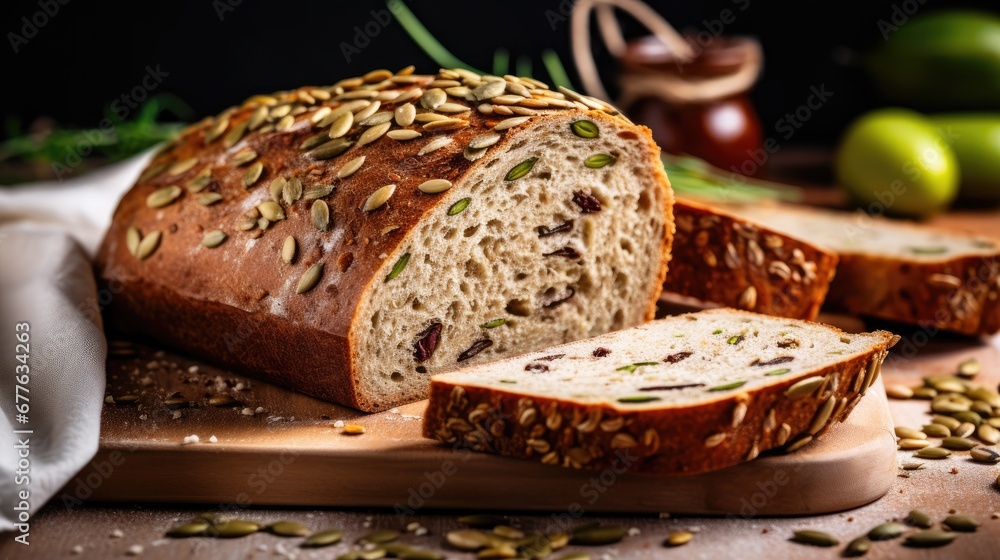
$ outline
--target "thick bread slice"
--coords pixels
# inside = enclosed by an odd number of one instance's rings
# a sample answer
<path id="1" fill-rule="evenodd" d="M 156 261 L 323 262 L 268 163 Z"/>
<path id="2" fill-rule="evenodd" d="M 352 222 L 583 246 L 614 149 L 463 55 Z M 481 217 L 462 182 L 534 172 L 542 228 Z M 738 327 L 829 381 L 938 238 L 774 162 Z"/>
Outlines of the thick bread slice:
<path id="1" fill-rule="evenodd" d="M 810 320 L 815 318 L 827 295 L 829 284 L 835 273 L 838 259 L 835 253 L 809 241 L 739 216 L 724 209 L 679 198 L 673 205 L 676 229 L 670 269 L 664 286 L 665 290 L 704 301 L 779 316 Z"/>
<path id="2" fill-rule="evenodd" d="M 632 124 L 606 103 L 568 91 L 558 93 L 531 79 L 484 77 L 462 70 L 416 76 L 410 68 L 396 74 L 380 70 L 327 87 L 308 87 L 254 98 L 192 126 L 157 155 L 118 208 L 99 255 L 98 273 L 114 294 L 110 309 L 118 324 L 137 329 L 189 352 L 279 381 L 307 393 L 370 411 L 425 398 L 430 374 L 635 325 L 652 317 L 665 273 L 672 232 L 672 194 L 648 130 Z"/>
<path id="3" fill-rule="evenodd" d="M 830 304 L 854 313 L 971 335 L 996 333 L 1000 328 L 1000 241 L 945 229 L 884 218 L 874 218 L 861 212 L 851 213 L 788 205 L 772 206 L 737 206 L 731 210 L 737 214 L 837 252 L 840 260 L 827 299 Z"/>
<path id="4" fill-rule="evenodd" d="M 424 422 L 424 436 L 461 446 L 568 467 L 601 469 L 621 466 L 622 456 L 629 457 L 628 471 L 662 475 L 693 474 L 721 468 L 756 458 L 760 452 L 783 446 L 790 452 L 807 444 L 834 421 L 843 419 L 875 380 L 889 348 L 899 338 L 886 331 L 851 335 L 826 325 L 727 309 L 717 309 L 667 318 L 629 329 L 431 378 L 431 396 Z"/>

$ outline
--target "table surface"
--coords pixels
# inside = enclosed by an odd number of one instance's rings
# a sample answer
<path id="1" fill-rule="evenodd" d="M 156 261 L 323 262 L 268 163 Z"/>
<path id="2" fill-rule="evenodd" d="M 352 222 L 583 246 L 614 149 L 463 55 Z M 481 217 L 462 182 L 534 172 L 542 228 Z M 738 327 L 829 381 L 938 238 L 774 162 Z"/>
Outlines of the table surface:
<path id="1" fill-rule="evenodd" d="M 817 529 L 831 533 L 845 543 L 885 521 L 903 519 L 911 509 L 920 509 L 939 521 L 951 512 L 976 516 L 983 524 L 975 534 L 962 534 L 946 548 L 924 550 L 902 547 L 900 539 L 875 543 L 866 558 L 1000 558 L 1000 496 L 995 480 L 1000 473 L 999 466 L 973 463 L 963 451 L 947 459 L 925 461 L 925 469 L 903 473 L 885 497 L 867 506 L 835 514 L 792 518 L 755 517 L 751 502 L 769 499 L 766 494 L 781 491 L 780 485 L 749 494 L 747 515 L 731 517 L 633 516 L 587 515 L 569 522 L 565 516 L 510 513 L 510 523 L 529 531 L 551 531 L 593 521 L 630 528 L 631 535 L 618 544 L 604 547 L 570 547 L 564 550 L 589 552 L 592 558 L 741 558 L 764 557 L 775 559 L 809 557 L 838 558 L 842 547 L 816 548 L 789 542 L 794 530 Z M 9 534 L 0 545 L 0 558 L 127 558 L 130 547 L 143 547 L 138 558 L 245 558 L 332 558 L 351 549 L 355 539 L 375 528 L 403 529 L 414 521 L 426 529 L 427 534 L 406 533 L 400 540 L 405 544 L 442 551 L 449 558 L 474 558 L 473 554 L 458 552 L 444 544 L 443 534 L 460 526 L 455 515 L 418 510 L 415 514 L 400 517 L 390 510 L 345 510 L 224 505 L 214 509 L 235 509 L 239 518 L 263 522 L 296 520 L 315 530 L 337 528 L 346 531 L 345 542 L 325 549 L 299 549 L 300 539 L 258 534 L 238 539 L 164 539 L 165 530 L 206 510 L 204 506 L 105 504 L 66 505 L 55 499 L 32 519 L 30 547 L 15 543 Z M 1000 383 L 1000 337 L 977 341 L 940 334 L 919 350 L 919 361 L 896 356 L 884 368 L 885 383 L 920 384 L 921 375 L 953 372 L 960 361 L 975 356 L 985 367 L 976 381 L 991 388 Z M 1000 212 L 958 211 L 934 220 L 938 223 L 1000 237 Z M 929 418 L 927 401 L 889 401 L 895 424 L 919 428 Z M 666 550 L 661 544 L 667 535 L 682 529 L 696 533 L 692 541 L 680 549 Z M 911 452 L 899 452 L 900 463 L 910 459 Z M 911 334 L 903 332 L 905 344 Z"/>

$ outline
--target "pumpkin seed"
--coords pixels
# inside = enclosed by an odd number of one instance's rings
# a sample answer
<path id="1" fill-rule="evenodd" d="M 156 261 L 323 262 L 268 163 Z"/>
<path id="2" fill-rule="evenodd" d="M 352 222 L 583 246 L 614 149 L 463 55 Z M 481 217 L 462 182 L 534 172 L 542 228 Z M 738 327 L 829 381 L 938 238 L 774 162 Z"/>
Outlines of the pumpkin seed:
<path id="1" fill-rule="evenodd" d="M 972 378 L 981 373 L 981 365 L 976 358 L 971 358 L 960 363 L 957 370 L 958 375 L 964 378 Z"/>
<path id="2" fill-rule="evenodd" d="M 457 103 L 450 102 L 446 102 L 437 106 L 435 110 L 442 113 L 450 114 L 461 113 L 466 112 L 472 110 L 468 106 Z"/>
<path id="3" fill-rule="evenodd" d="M 472 93 L 475 98 L 480 101 L 491 99 L 499 96 L 503 94 L 505 90 L 505 83 L 500 81 L 487 81 L 489 82 L 484 82 L 472 90 Z"/>
<path id="4" fill-rule="evenodd" d="M 286 182 L 282 190 L 282 199 L 285 203 L 286 206 L 290 206 L 296 201 L 300 199 L 303 193 L 302 182 L 296 179 L 291 181 Z"/>
<path id="5" fill-rule="evenodd" d="M 942 447 L 930 447 L 921 449 L 914 454 L 916 457 L 928 459 L 942 459 L 948 457 L 951 453 L 949 450 Z"/>
<path id="6" fill-rule="evenodd" d="M 257 152 L 251 149 L 244 149 L 237 153 L 233 158 L 232 162 L 232 166 L 237 167 L 244 165 L 252 161 L 258 157 Z"/>
<path id="7" fill-rule="evenodd" d="M 943 394 L 933 399 L 931 405 L 932 411 L 938 413 L 951 413 L 966 412 L 970 410 L 972 401 L 962 395 L 954 394 Z"/>
<path id="8" fill-rule="evenodd" d="M 249 124 L 246 119 L 227 132 L 223 138 L 223 146 L 227 149 L 232 147 L 241 140 L 244 135 Z"/>
<path id="9" fill-rule="evenodd" d="M 383 206 L 393 194 L 396 188 L 396 184 L 390 184 L 381 187 L 373 192 L 367 199 L 363 207 L 364 212 L 371 212 Z"/>
<path id="10" fill-rule="evenodd" d="M 1000 441 L 1000 430 L 987 423 L 982 423 L 977 430 L 977 437 L 985 443 L 996 444 Z"/>
<path id="11" fill-rule="evenodd" d="M 901 523 L 893 522 L 887 522 L 873 528 L 867 533 L 867 537 L 873 541 L 894 539 L 902 535 L 907 529 L 907 527 Z"/>
<path id="12" fill-rule="evenodd" d="M 209 535 L 221 538 L 236 538 L 246 536 L 257 532 L 262 528 L 259 524 L 251 522 L 239 520 L 230 520 L 228 521 L 223 521 L 212 526 L 208 531 Z"/>
<path id="13" fill-rule="evenodd" d="M 319 146 L 306 154 L 313 159 L 322 160 L 329 159 L 339 155 L 352 146 L 354 143 L 343 138 L 337 138 Z"/>
<path id="14" fill-rule="evenodd" d="M 942 524 L 952 531 L 961 532 L 975 532 L 981 524 L 978 520 L 970 516 L 962 515 L 950 515 L 943 520 Z"/>
<path id="15" fill-rule="evenodd" d="M 467 515 L 458 518 L 458 522 L 471 527 L 485 529 L 492 529 L 498 525 L 506 524 L 507 518 L 502 516 L 485 514 L 475 514 L 473 515 Z"/>
<path id="16" fill-rule="evenodd" d="M 409 549 L 400 551 L 395 555 L 402 560 L 444 560 L 446 557 L 440 553 L 428 550 L 418 549 Z"/>
<path id="17" fill-rule="evenodd" d="M 468 147 L 463 151 L 463 156 L 469 161 L 476 161 L 484 156 L 487 150 L 486 148 L 476 149 Z"/>
<path id="18" fill-rule="evenodd" d="M 188 171 L 198 163 L 198 157 L 192 157 L 176 162 L 169 167 L 168 171 L 168 175 L 179 175 Z"/>
<path id="19" fill-rule="evenodd" d="M 168 537 L 179 538 L 183 538 L 204 535 L 211 525 L 207 522 L 201 521 L 193 521 L 170 529 L 166 534 Z"/>
<path id="20" fill-rule="evenodd" d="M 612 526 L 599 526 L 580 530 L 574 530 L 571 537 L 572 544 L 591 546 L 602 546 L 616 543 L 621 541 L 628 533 L 627 528 Z"/>
<path id="21" fill-rule="evenodd" d="M 942 438 L 951 436 L 951 431 L 945 426 L 941 424 L 933 423 L 922 426 L 923 432 L 927 434 L 928 436 Z"/>
<path id="22" fill-rule="evenodd" d="M 596 154 L 586 158 L 585 163 L 584 161 L 586 167 L 593 169 L 602 168 L 608 165 L 616 162 L 616 158 L 613 156 L 605 154 Z"/>
<path id="23" fill-rule="evenodd" d="M 397 539 L 401 535 L 398 531 L 387 529 L 381 529 L 372 532 L 359 538 L 356 542 L 359 544 L 383 544 L 391 542 Z"/>
<path id="24" fill-rule="evenodd" d="M 292 236 L 287 236 L 284 242 L 282 250 L 282 260 L 289 265 L 294 259 L 297 251 L 297 244 L 295 238 Z"/>
<path id="25" fill-rule="evenodd" d="M 521 531 L 508 525 L 501 524 L 493 528 L 493 533 L 503 538 L 516 540 L 525 538 L 525 534 Z"/>
<path id="26" fill-rule="evenodd" d="M 792 385 L 784 391 L 784 396 L 790 399 L 796 399 L 808 396 L 814 393 L 825 381 L 825 377 L 821 376 L 813 376 L 799 381 Z"/>
<path id="27" fill-rule="evenodd" d="M 901 399 L 903 400 L 912 398 L 914 393 L 912 389 L 903 385 L 891 384 L 885 386 L 885 390 L 888 397 L 896 399 Z"/>
<path id="28" fill-rule="evenodd" d="M 257 162 L 248 167 L 243 176 L 242 181 L 244 188 L 249 188 L 255 184 L 260 177 L 263 171 L 263 162 Z"/>
<path id="29" fill-rule="evenodd" d="M 139 183 L 143 183 L 150 180 L 159 175 L 168 168 L 168 163 L 164 162 L 159 164 L 148 167 L 140 176 L 137 182 Z"/>
<path id="30" fill-rule="evenodd" d="M 275 130 L 280 132 L 284 132 L 290 130 L 293 125 L 295 121 L 294 116 L 290 115 L 286 115 L 279 120 L 274 126 Z"/>
<path id="31" fill-rule="evenodd" d="M 202 245 L 208 248 L 215 248 L 222 244 L 228 237 L 222 230 L 214 230 L 204 234 L 202 242 Z"/>
<path id="32" fill-rule="evenodd" d="M 530 117 L 526 116 L 520 116 L 518 117 L 513 117 L 505 119 L 500 122 L 494 126 L 494 130 L 499 132 L 518 126 L 530 120 Z"/>
<path id="33" fill-rule="evenodd" d="M 131 255 L 136 256 L 138 248 L 142 238 L 140 231 L 133 226 L 127 229 L 126 234 L 126 247 Z"/>
<path id="34" fill-rule="evenodd" d="M 914 389 L 913 390 L 913 398 L 927 400 L 931 400 L 935 398 L 938 394 L 937 390 L 929 387 L 919 387 Z"/>
<path id="35" fill-rule="evenodd" d="M 981 462 L 992 463 L 1000 462 L 1000 453 L 988 448 L 978 447 L 971 450 L 970 454 L 973 459 Z"/>
<path id="36" fill-rule="evenodd" d="M 914 470 L 921 470 L 925 469 L 924 463 L 921 463 L 913 461 L 907 461 L 902 464 L 902 469 L 907 471 Z"/>
<path id="37" fill-rule="evenodd" d="M 417 156 L 422 156 L 437 150 L 453 142 L 451 137 L 444 136 L 433 140 L 427 144 L 420 150 L 418 152 Z"/>
<path id="38" fill-rule="evenodd" d="M 693 533 L 686 531 L 678 531 L 670 534 L 664 542 L 664 546 L 675 547 L 685 545 L 693 539 Z"/>
<path id="39" fill-rule="evenodd" d="M 387 135 L 391 139 L 399 141 L 405 141 L 414 139 L 423 136 L 420 132 L 413 130 L 394 130 L 388 132 Z"/>
<path id="40" fill-rule="evenodd" d="M 488 132 L 475 137 L 469 142 L 468 147 L 475 149 L 480 149 L 487 148 L 497 143 L 501 136 L 495 132 Z"/>
<path id="41" fill-rule="evenodd" d="M 311 266 L 301 277 L 298 283 L 296 293 L 301 294 L 305 293 L 313 289 L 319 281 L 323 273 L 324 263 L 320 261 Z"/>
<path id="42" fill-rule="evenodd" d="M 476 554 L 476 558 L 481 560 L 492 559 L 508 559 L 518 557 L 518 550 L 509 544 L 501 544 L 498 546 L 494 546 L 482 549 Z"/>
<path id="43" fill-rule="evenodd" d="M 809 434 L 814 435 L 824 428 L 829 420 L 838 401 L 837 396 L 832 394 L 816 414 L 809 428 Z"/>
<path id="44" fill-rule="evenodd" d="M 451 531 L 446 534 L 446 541 L 452 546 L 461 550 L 468 551 L 475 551 L 492 545 L 494 541 L 494 537 L 479 531 L 471 530 L 458 530 L 456 531 Z"/>
<path id="45" fill-rule="evenodd" d="M 937 547 L 946 545 L 952 542 L 958 536 L 952 532 L 936 530 L 925 530 L 907 536 L 904 542 L 905 545 L 913 547 Z"/>
<path id="46" fill-rule="evenodd" d="M 311 207 L 311 216 L 313 224 L 319 231 L 325 232 L 328 230 L 330 223 L 330 212 L 329 207 L 325 201 L 321 200 L 315 200 Z"/>
<path id="47" fill-rule="evenodd" d="M 580 120 L 572 123 L 571 126 L 572 132 L 579 137 L 589 139 L 595 138 L 599 136 L 599 130 L 596 124 L 587 120 Z"/>
<path id="48" fill-rule="evenodd" d="M 278 202 L 282 200 L 283 193 L 285 184 L 288 182 L 285 178 L 279 176 L 272 181 L 269 187 L 269 191 L 274 202 Z"/>
<path id="49" fill-rule="evenodd" d="M 538 157 L 532 157 L 520 163 L 514 167 L 506 174 L 505 179 L 507 181 L 513 181 L 521 178 L 527 175 L 538 160 Z"/>
<path id="50" fill-rule="evenodd" d="M 927 439 L 927 434 L 918 430 L 906 427 L 901 426 L 897 426 L 895 429 L 895 435 L 900 438 L 915 439 Z"/>
<path id="51" fill-rule="evenodd" d="M 224 133 L 228 127 L 230 122 L 228 117 L 226 117 L 218 120 L 205 130 L 204 139 L 204 143 L 207 145 L 219 138 Z"/>
<path id="52" fill-rule="evenodd" d="M 560 556 L 552 560 L 591 560 L 591 556 L 586 553 L 576 552 Z"/>
<path id="53" fill-rule="evenodd" d="M 661 400 L 661 398 L 659 397 L 647 395 L 639 395 L 635 396 L 629 396 L 618 398 L 617 401 L 622 403 L 631 404 L 635 404 L 651 402 Z"/>
<path id="54" fill-rule="evenodd" d="M 306 200 L 314 200 L 328 196 L 333 192 L 334 188 L 332 185 L 312 185 L 304 190 L 303 197 Z"/>
<path id="55" fill-rule="evenodd" d="M 140 260 L 144 260 L 153 254 L 159 246 L 161 238 L 161 233 L 158 231 L 153 231 L 144 237 L 136 248 L 136 257 Z"/>
<path id="56" fill-rule="evenodd" d="M 462 119 L 444 117 L 439 119 L 428 122 L 421 127 L 426 131 L 446 131 L 470 127 L 469 122 Z M 421 115 L 418 115 L 418 120 L 420 120 Z"/>
<path id="57" fill-rule="evenodd" d="M 903 438 L 898 441 L 898 445 L 900 449 L 907 450 L 921 449 L 929 446 L 930 442 L 926 440 L 918 439 Z"/>
<path id="58" fill-rule="evenodd" d="M 391 126 L 391 122 L 387 122 L 371 127 L 364 131 L 358 139 L 357 146 L 360 147 L 375 141 L 387 132 Z"/>
<path id="59" fill-rule="evenodd" d="M 449 181 L 444 179 L 432 179 L 422 183 L 418 186 L 418 190 L 425 193 L 432 194 L 443 192 L 451 188 L 453 184 Z"/>
<path id="60" fill-rule="evenodd" d="M 240 404 L 236 399 L 229 395 L 216 395 L 208 398 L 208 404 L 212 406 L 220 407 L 233 406 Z"/>
<path id="61" fill-rule="evenodd" d="M 748 381 L 742 380 L 740 381 L 736 381 L 729 383 L 709 388 L 707 391 L 712 392 L 729 390 L 741 387 Z"/>
<path id="62" fill-rule="evenodd" d="M 868 537 L 862 536 L 851 541 L 844 550 L 843 555 L 847 557 L 852 557 L 863 556 L 871 549 L 872 543 Z"/>
<path id="63" fill-rule="evenodd" d="M 953 430 L 957 429 L 962 422 L 958 420 L 949 416 L 939 415 L 933 415 L 931 420 L 933 423 L 940 424 L 946 426 L 949 430 Z"/>
<path id="64" fill-rule="evenodd" d="M 393 119 L 393 113 L 389 111 L 380 111 L 358 122 L 359 125 L 365 127 L 370 127 L 387 123 L 390 123 Z"/>
<path id="65" fill-rule="evenodd" d="M 970 410 L 958 412 L 952 414 L 953 418 L 960 421 L 962 423 L 968 423 L 976 427 L 980 425 L 982 421 L 982 417 L 976 413 L 975 413 Z M 961 424 L 959 428 L 961 430 Z"/>
<path id="66" fill-rule="evenodd" d="M 269 525 L 265 528 L 274 535 L 289 537 L 306 536 L 310 534 L 310 530 L 304 525 L 298 522 L 284 521 L 280 521 Z"/>
<path id="67" fill-rule="evenodd" d="M 162 208 L 172 203 L 180 197 L 183 192 L 181 188 L 175 185 L 170 186 L 158 189 L 149 195 L 146 200 L 147 206 L 151 208 Z"/>
<path id="68" fill-rule="evenodd" d="M 974 424 L 967 422 L 963 422 L 957 429 L 953 431 L 952 435 L 958 437 L 963 438 L 967 437 L 971 435 L 976 431 L 976 427 Z"/>
<path id="69" fill-rule="evenodd" d="M 924 528 L 930 528 L 933 524 L 932 518 L 927 514 L 918 510 L 911 510 L 905 520 L 907 523 L 913 526 Z"/>
<path id="70" fill-rule="evenodd" d="M 186 185 L 189 192 L 194 193 L 201 192 L 204 188 L 210 184 L 212 179 L 210 167 L 206 167 Z"/>
<path id="71" fill-rule="evenodd" d="M 345 111 L 337 117 L 332 123 L 327 136 L 332 139 L 336 139 L 345 135 L 352 127 L 354 123 L 354 115 L 349 111 Z"/>
<path id="72" fill-rule="evenodd" d="M 448 210 L 447 213 L 448 216 L 453 216 L 458 214 L 465 210 L 468 206 L 471 201 L 471 198 L 463 198 L 451 205 Z"/>
<path id="73" fill-rule="evenodd" d="M 806 436 L 798 439 L 792 443 L 788 445 L 786 449 L 786 453 L 791 453 L 803 447 L 809 443 L 813 440 L 813 436 Z"/>
<path id="74" fill-rule="evenodd" d="M 220 193 L 212 192 L 208 193 L 203 193 L 198 195 L 197 200 L 200 205 L 206 206 L 210 206 L 224 199 Z"/>
<path id="75" fill-rule="evenodd" d="M 285 214 L 280 204 L 272 201 L 267 201 L 258 205 L 257 208 L 261 215 L 266 219 L 272 222 L 285 219 Z"/>
<path id="76" fill-rule="evenodd" d="M 344 534 L 341 530 L 332 529 L 311 534 L 302 544 L 303 547 L 320 547 L 329 546 L 340 542 Z"/>
<path id="77" fill-rule="evenodd" d="M 964 451 L 970 450 L 977 446 L 977 443 L 964 437 L 951 436 L 943 439 L 941 446 L 946 449 Z"/>
<path id="78" fill-rule="evenodd" d="M 405 253 L 399 258 L 385 278 L 384 282 L 387 282 L 397 277 L 403 270 L 406 266 L 410 258 L 410 253 Z"/>
<path id="79" fill-rule="evenodd" d="M 433 88 L 428 90 L 420 97 L 420 103 L 424 108 L 433 110 L 447 101 L 447 95 L 441 88 Z"/>
<path id="80" fill-rule="evenodd" d="M 481 328 L 488 329 L 496 328 L 505 324 L 506 320 L 502 318 L 498 318 L 487 322 L 480 325 Z"/>
<path id="81" fill-rule="evenodd" d="M 791 541 L 808 545 L 826 547 L 835 546 L 839 544 L 839 540 L 825 532 L 814 530 L 802 530 L 795 531 Z"/>
<path id="82" fill-rule="evenodd" d="M 782 368 L 766 372 L 762 375 L 769 376 L 773 376 L 782 375 L 791 372 L 791 368 Z"/>
<path id="83" fill-rule="evenodd" d="M 407 127 L 413 123 L 416 115 L 416 109 L 412 103 L 406 103 L 399 106 L 394 110 L 394 117 L 397 124 L 402 127 Z"/>

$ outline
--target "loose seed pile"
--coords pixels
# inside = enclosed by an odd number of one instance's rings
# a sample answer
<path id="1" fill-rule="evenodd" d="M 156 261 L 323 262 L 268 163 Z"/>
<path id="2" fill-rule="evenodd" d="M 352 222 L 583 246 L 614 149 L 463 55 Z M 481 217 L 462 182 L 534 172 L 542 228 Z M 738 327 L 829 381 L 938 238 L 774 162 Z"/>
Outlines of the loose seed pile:
<path id="1" fill-rule="evenodd" d="M 915 450 L 914 457 L 921 459 L 946 459 L 954 453 L 968 451 L 971 458 L 977 462 L 993 464 L 1000 462 L 1000 455 L 994 446 L 1000 441 L 1000 393 L 971 381 L 982 371 L 979 362 L 973 359 L 961 363 L 953 375 L 932 375 L 924 378 L 923 386 L 911 387 L 894 384 L 886 387 L 887 396 L 896 399 L 922 399 L 930 401 L 931 420 L 920 429 L 898 426 L 895 431 L 900 449 Z M 913 461 L 902 464 L 905 471 L 922 469 L 922 463 Z M 929 438 L 940 439 L 940 446 L 933 446 Z"/>
<path id="2" fill-rule="evenodd" d="M 905 546 L 925 548 L 945 546 L 958 537 L 957 532 L 975 532 L 980 525 L 979 521 L 969 516 L 961 515 L 950 515 L 941 521 L 941 529 L 933 529 L 933 519 L 927 514 L 914 509 L 908 514 L 903 523 L 894 521 L 885 522 L 871 529 L 867 534 L 850 541 L 844 549 L 842 555 L 848 557 L 864 556 L 873 547 L 873 541 L 891 540 L 906 535 L 903 542 Z M 823 547 L 839 546 L 840 542 L 836 537 L 826 532 L 815 530 L 801 530 L 794 533 L 790 541 L 802 544 Z"/>

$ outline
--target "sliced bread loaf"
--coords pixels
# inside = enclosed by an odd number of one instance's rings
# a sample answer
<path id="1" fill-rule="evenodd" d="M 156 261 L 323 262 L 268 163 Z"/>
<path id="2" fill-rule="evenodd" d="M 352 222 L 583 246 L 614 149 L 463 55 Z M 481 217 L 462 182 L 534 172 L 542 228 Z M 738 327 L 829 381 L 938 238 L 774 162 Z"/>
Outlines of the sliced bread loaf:
<path id="1" fill-rule="evenodd" d="M 308 87 L 257 96 L 189 127 L 160 151 L 117 208 L 99 255 L 97 272 L 115 295 L 109 308 L 117 325 L 139 330 L 186 351 L 261 375 L 307 393 L 370 411 L 425 398 L 430 374 L 635 325 L 652 318 L 664 278 L 673 228 L 671 191 L 648 129 L 635 125 L 606 103 L 567 90 L 555 91 L 531 78 L 483 76 L 461 69 L 419 75 L 410 67 L 397 73 L 379 69 L 329 86 Z"/>
<path id="2" fill-rule="evenodd" d="M 827 295 L 830 281 L 836 271 L 837 257 L 834 252 L 804 239 L 712 206 L 685 199 L 677 198 L 674 208 L 676 230 L 672 253 L 672 262 L 664 287 L 667 291 L 701 300 L 777 316 L 810 320 L 815 318 Z"/>
<path id="3" fill-rule="evenodd" d="M 879 374 L 881 363 L 897 337 L 886 331 L 852 335 L 825 325 L 728 309 L 716 309 L 654 321 L 638 327 L 433 377 L 424 427 L 424 436 L 478 450 L 576 468 L 620 468 L 625 460 L 629 471 L 663 475 L 692 474 L 721 468 L 754 458 L 761 452 L 784 445 L 786 452 L 799 449 L 852 409 Z"/>
<path id="4" fill-rule="evenodd" d="M 789 205 L 770 206 L 750 205 L 732 208 L 733 213 L 837 252 L 839 263 L 827 299 L 830 304 L 852 313 L 947 330 L 970 335 L 996 333 L 1000 328 L 1000 241 L 955 231 L 884 218 L 875 218 L 861 212 L 852 213 Z"/>

